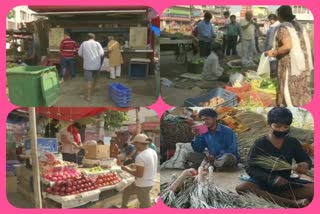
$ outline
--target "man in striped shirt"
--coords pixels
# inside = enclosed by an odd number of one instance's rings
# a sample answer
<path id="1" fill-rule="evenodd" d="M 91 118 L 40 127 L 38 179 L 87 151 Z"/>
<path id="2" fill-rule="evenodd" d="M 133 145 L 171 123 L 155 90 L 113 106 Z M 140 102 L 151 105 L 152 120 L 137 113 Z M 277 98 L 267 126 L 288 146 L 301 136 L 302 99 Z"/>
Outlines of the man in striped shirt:
<path id="1" fill-rule="evenodd" d="M 63 39 L 60 44 L 60 53 L 61 57 L 60 61 L 61 69 L 61 82 L 63 82 L 67 66 L 69 66 L 70 73 L 71 77 L 71 79 L 75 78 L 75 58 L 77 50 L 79 46 L 75 41 L 70 38 L 70 34 L 67 32 L 66 32 Z"/>

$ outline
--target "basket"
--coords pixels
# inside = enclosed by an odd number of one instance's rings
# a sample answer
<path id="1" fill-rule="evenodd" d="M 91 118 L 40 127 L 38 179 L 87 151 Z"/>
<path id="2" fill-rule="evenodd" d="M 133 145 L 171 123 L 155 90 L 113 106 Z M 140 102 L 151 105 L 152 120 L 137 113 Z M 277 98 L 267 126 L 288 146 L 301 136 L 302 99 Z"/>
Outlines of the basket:
<path id="1" fill-rule="evenodd" d="M 222 88 L 217 88 L 212 90 L 208 93 L 195 98 L 189 98 L 185 100 L 184 105 L 186 107 L 203 107 L 198 104 L 205 102 L 206 102 L 211 99 L 218 96 L 224 99 L 225 101 L 225 102 L 216 106 L 215 107 L 215 108 L 219 107 L 228 106 L 237 106 L 237 95 L 231 92 L 227 91 Z"/>

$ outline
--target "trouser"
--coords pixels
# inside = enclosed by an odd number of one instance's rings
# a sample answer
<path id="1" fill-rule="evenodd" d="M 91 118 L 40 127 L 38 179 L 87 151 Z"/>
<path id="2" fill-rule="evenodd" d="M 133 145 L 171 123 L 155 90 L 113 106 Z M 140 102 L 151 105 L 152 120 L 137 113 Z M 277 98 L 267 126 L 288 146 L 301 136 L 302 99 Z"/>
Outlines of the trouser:
<path id="1" fill-rule="evenodd" d="M 148 187 L 137 187 L 134 183 L 129 186 L 123 191 L 122 204 L 122 208 L 127 208 L 127 205 L 129 201 L 130 196 L 133 195 L 137 195 L 138 200 L 140 204 L 140 208 L 147 208 L 151 207 L 151 203 L 150 192 L 152 188 L 152 186 Z"/>
<path id="2" fill-rule="evenodd" d="M 254 41 L 253 39 L 251 40 L 243 40 L 241 41 L 242 45 L 242 59 L 241 59 L 243 66 L 248 67 L 254 65 L 253 59 L 254 47 Z"/>
<path id="3" fill-rule="evenodd" d="M 211 44 L 212 42 L 199 41 L 200 57 L 208 57 L 210 55 L 211 51 Z"/>
<path id="4" fill-rule="evenodd" d="M 74 58 L 63 58 L 63 56 L 60 60 L 61 70 L 61 78 L 64 78 L 66 71 L 67 66 L 69 66 L 71 78 L 75 78 L 75 62 Z"/>
<path id="5" fill-rule="evenodd" d="M 63 159 L 65 161 L 76 163 L 77 163 L 77 155 L 76 153 L 70 154 L 72 153 L 62 153 Z"/>
<path id="6" fill-rule="evenodd" d="M 228 40 L 227 45 L 226 55 L 229 56 L 231 55 L 231 51 L 232 51 L 232 55 L 237 55 L 237 49 L 236 51 L 237 45 L 238 36 L 228 36 Z"/>
<path id="7" fill-rule="evenodd" d="M 238 163 L 236 156 L 230 153 L 225 153 L 227 154 L 224 154 L 213 162 L 214 163 L 209 163 L 212 165 L 217 168 L 234 167 L 236 167 Z M 196 152 L 190 152 L 187 156 L 187 161 L 193 163 L 193 168 L 198 168 L 205 157 L 205 154 Z"/>
<path id="8" fill-rule="evenodd" d="M 255 47 L 257 52 L 260 53 L 261 52 L 259 48 L 259 37 L 255 37 Z"/>
<path id="9" fill-rule="evenodd" d="M 113 66 L 111 67 L 110 76 L 111 79 L 115 79 L 116 77 L 120 77 L 121 73 L 121 65 L 116 65 L 118 66 Z"/>
<path id="10" fill-rule="evenodd" d="M 222 43 L 223 49 L 223 54 L 225 54 L 226 48 L 227 50 L 228 42 L 229 42 L 228 39 L 227 35 L 224 34 L 223 37 L 223 45 Z"/>

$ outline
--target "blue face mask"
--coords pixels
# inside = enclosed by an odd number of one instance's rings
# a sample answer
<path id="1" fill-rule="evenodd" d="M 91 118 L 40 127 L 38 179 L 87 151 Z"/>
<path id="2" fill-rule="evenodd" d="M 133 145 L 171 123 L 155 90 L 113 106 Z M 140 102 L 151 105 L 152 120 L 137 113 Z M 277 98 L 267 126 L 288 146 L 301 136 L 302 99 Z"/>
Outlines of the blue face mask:
<path id="1" fill-rule="evenodd" d="M 273 130 L 273 132 L 272 132 L 275 137 L 279 138 L 283 138 L 288 134 L 290 130 L 284 131 L 283 132 L 279 131 Z"/>

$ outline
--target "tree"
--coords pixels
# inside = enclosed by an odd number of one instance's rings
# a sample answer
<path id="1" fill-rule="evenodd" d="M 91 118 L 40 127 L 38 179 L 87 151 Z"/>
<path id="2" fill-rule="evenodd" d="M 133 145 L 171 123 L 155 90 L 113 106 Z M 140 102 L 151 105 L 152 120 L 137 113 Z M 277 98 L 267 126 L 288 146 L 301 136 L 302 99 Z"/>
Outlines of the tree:
<path id="1" fill-rule="evenodd" d="M 123 122 L 127 120 L 128 120 L 127 112 L 125 112 L 113 111 L 109 110 L 104 113 L 104 126 L 105 130 L 111 130 L 115 128 L 119 128 L 121 127 Z"/>

